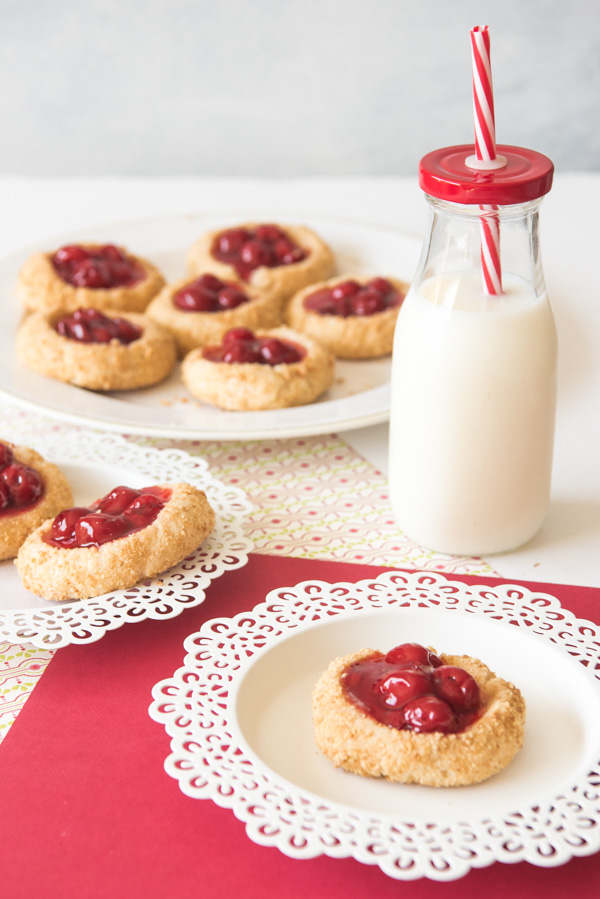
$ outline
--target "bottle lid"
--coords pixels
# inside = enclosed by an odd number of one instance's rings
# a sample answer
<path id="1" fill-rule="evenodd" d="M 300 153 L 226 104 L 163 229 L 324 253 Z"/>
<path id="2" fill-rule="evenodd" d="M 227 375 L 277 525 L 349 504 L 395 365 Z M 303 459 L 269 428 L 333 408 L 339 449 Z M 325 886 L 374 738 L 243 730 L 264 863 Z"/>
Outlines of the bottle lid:
<path id="1" fill-rule="evenodd" d="M 428 194 L 440 199 L 461 204 L 508 205 L 522 203 L 541 197 L 551 190 L 554 168 L 552 161 L 541 153 L 524 148 L 499 144 L 496 148 L 498 156 L 507 161 L 497 168 L 473 168 L 474 145 L 459 145 L 434 150 L 422 158 L 419 165 L 419 185 Z"/>

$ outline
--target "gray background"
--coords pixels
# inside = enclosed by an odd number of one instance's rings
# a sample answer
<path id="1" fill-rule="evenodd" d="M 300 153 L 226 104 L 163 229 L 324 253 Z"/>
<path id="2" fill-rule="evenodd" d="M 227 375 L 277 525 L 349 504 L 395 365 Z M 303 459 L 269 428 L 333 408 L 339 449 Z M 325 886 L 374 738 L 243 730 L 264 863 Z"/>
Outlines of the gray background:
<path id="1" fill-rule="evenodd" d="M 600 3 L 596 0 L 508 0 L 495 2 L 463 0 L 231 0 L 0 0 L 0 174 L 75 175 L 97 174 L 257 176 L 414 174 L 419 157 L 432 148 L 473 140 L 469 30 L 475 24 L 490 24 L 498 141 L 533 147 L 550 155 L 559 170 L 600 170 Z"/>

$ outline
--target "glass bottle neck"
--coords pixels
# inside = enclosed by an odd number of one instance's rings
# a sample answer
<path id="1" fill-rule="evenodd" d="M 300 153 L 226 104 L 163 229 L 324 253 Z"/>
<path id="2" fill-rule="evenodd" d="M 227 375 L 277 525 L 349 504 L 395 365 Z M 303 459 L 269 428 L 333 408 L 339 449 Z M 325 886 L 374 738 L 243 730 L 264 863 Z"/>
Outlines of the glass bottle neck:
<path id="1" fill-rule="evenodd" d="M 473 290 L 480 291 L 483 298 L 505 295 L 516 289 L 538 296 L 546 291 L 541 259 L 538 232 L 540 199 L 517 205 L 492 207 L 451 203 L 426 195 L 430 210 L 430 229 L 424 243 L 422 256 L 413 286 L 417 289 L 422 282 L 437 278 L 469 280 Z M 494 273 L 499 280 L 493 280 Z"/>

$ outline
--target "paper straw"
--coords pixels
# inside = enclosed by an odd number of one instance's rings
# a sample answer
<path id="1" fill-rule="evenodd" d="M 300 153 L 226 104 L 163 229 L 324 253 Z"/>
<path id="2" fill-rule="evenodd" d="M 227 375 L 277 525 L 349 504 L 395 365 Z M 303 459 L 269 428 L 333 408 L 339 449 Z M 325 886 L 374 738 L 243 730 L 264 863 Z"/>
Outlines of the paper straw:
<path id="1" fill-rule="evenodd" d="M 495 160 L 496 156 L 495 121 L 490 54 L 490 39 L 488 26 L 476 26 L 470 31 L 472 54 L 473 88 L 474 122 L 475 126 L 475 153 L 477 160 Z"/>
<path id="2" fill-rule="evenodd" d="M 470 31 L 472 54 L 474 124 L 475 128 L 475 167 L 477 162 L 493 164 L 496 160 L 495 122 L 490 55 L 490 40 L 488 26 L 476 26 Z M 500 257 L 500 233 L 497 206 L 479 206 L 483 214 L 480 220 L 481 242 L 481 256 L 484 290 L 488 295 L 498 295 L 502 293 L 502 279 Z"/>

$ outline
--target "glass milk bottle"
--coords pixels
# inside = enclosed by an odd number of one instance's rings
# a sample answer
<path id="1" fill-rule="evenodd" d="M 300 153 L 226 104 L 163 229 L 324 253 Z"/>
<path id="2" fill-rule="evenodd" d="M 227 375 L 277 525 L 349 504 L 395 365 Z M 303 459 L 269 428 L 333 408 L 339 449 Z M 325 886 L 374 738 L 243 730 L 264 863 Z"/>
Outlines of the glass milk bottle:
<path id="1" fill-rule="evenodd" d="M 398 316 L 392 362 L 389 477 L 392 506 L 399 525 L 414 541 L 443 553 L 476 556 L 511 550 L 529 540 L 541 526 L 549 505 L 556 400 L 557 342 L 554 319 L 545 286 L 538 241 L 538 220 L 541 197 L 551 189 L 553 166 L 547 157 L 526 149 L 500 145 L 497 150 L 507 160 L 503 170 L 473 171 L 466 163 L 473 146 L 450 147 L 430 153 L 421 160 L 418 177 L 431 211 L 431 225 L 417 273 Z M 484 256 L 490 248 L 484 232 L 499 228 L 501 292 L 490 293 L 483 276 Z"/>

